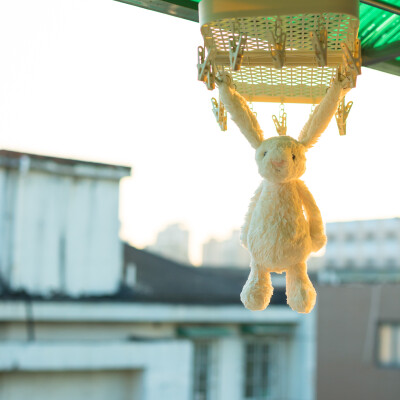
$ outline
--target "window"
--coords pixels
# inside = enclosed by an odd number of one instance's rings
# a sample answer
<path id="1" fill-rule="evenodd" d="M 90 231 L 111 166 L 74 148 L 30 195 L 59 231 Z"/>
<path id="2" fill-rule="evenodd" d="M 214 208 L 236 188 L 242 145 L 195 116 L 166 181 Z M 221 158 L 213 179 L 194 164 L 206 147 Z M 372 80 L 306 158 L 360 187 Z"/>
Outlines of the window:
<path id="1" fill-rule="evenodd" d="M 347 268 L 351 268 L 350 269 L 355 267 L 355 261 L 352 259 L 347 259 L 345 263 L 345 267 Z"/>
<path id="2" fill-rule="evenodd" d="M 387 259 L 385 264 L 387 265 L 385 266 L 392 268 L 397 266 L 397 263 L 395 258 L 389 258 L 390 259 Z"/>
<path id="3" fill-rule="evenodd" d="M 208 340 L 194 341 L 194 373 L 193 400 L 211 400 L 215 397 L 213 396 L 216 377 L 214 365 L 215 365 L 214 360 L 215 352 L 213 342 Z"/>
<path id="4" fill-rule="evenodd" d="M 347 233 L 345 237 L 345 241 L 350 242 L 356 241 L 355 240 L 355 235 L 352 233 Z"/>
<path id="5" fill-rule="evenodd" d="M 279 359 L 277 356 L 277 346 L 272 342 L 260 341 L 247 342 L 245 350 L 244 400 L 274 400 L 280 398 L 278 379 L 277 375 L 279 363 Z"/>
<path id="6" fill-rule="evenodd" d="M 370 268 L 374 266 L 375 262 L 374 264 L 374 259 L 370 258 L 368 258 L 365 263 L 365 266 Z"/>
<path id="7" fill-rule="evenodd" d="M 335 266 L 335 260 L 333 258 L 329 258 L 327 261 L 326 265 L 329 269 L 330 268 Z"/>
<path id="8" fill-rule="evenodd" d="M 377 356 L 379 364 L 386 367 L 400 367 L 400 322 L 398 323 L 389 323 L 381 324 L 378 329 L 378 352 Z"/>
<path id="9" fill-rule="evenodd" d="M 368 232 L 365 237 L 367 241 L 373 241 L 375 239 L 375 235 L 374 232 Z"/>
<path id="10" fill-rule="evenodd" d="M 385 237 L 386 235 L 386 239 L 391 240 L 396 240 L 397 238 L 397 232 L 395 231 L 387 231 Z"/>

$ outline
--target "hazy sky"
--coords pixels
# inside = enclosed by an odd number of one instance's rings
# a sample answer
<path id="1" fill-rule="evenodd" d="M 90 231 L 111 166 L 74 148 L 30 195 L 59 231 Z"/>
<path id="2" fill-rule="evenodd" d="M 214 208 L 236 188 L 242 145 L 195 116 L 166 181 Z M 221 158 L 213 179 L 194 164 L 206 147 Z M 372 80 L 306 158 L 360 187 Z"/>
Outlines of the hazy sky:
<path id="1" fill-rule="evenodd" d="M 157 232 L 167 224 L 178 221 L 185 223 L 192 233 L 192 258 L 199 261 L 200 244 L 210 236 L 222 238 L 241 225 L 249 199 L 259 182 L 252 150 L 232 122 L 228 121 L 228 132 L 221 132 L 211 111 L 210 97 L 218 95 L 207 91 L 203 84 L 196 80 L 197 47 L 202 41 L 198 24 L 108 0 L 21 0 L 17 2 L 0 2 L 0 147 L 10 149 L 104 162 L 128 164 L 134 168 L 132 178 L 124 180 L 121 189 L 121 236 L 140 247 L 152 242 Z M 394 217 L 400 214 L 399 166 L 400 162 L 400 78 L 364 68 L 356 88 L 347 97 L 355 102 L 348 121 L 348 135 L 340 138 L 335 121 L 331 124 L 316 147 L 308 152 L 308 169 L 304 178 L 317 201 L 325 221 Z M 310 106 L 290 105 L 286 107 L 288 115 L 288 134 L 296 136 L 309 116 Z M 278 112 L 279 104 L 258 104 L 254 106 L 266 136 L 275 134 L 271 115 Z"/>

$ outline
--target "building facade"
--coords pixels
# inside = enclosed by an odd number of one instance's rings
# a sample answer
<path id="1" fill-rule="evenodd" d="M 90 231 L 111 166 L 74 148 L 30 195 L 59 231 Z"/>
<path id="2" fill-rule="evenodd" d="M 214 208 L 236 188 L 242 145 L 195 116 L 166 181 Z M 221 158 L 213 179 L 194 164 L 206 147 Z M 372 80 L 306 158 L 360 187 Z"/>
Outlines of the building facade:
<path id="1" fill-rule="evenodd" d="M 48 296 L 59 293 L 75 296 L 114 293 L 119 288 L 122 263 L 122 246 L 118 236 L 119 232 L 119 182 L 121 178 L 130 174 L 130 168 L 126 167 L 72 160 L 0 150 L 0 275 L 3 286 L 13 291 L 21 291 Z"/>
<path id="2" fill-rule="evenodd" d="M 389 219 L 371 220 L 337 222 L 327 223 L 326 230 L 328 240 L 325 253 L 322 257 L 315 257 L 310 259 L 310 265 L 312 269 L 343 270 L 378 269 L 389 271 L 395 269 L 400 269 L 400 218 L 393 218 Z"/>
<path id="3" fill-rule="evenodd" d="M 336 284 L 321 284 L 317 285 L 318 297 L 318 305 L 317 330 L 318 334 L 317 349 L 317 399 L 325 400 L 348 399 L 373 399 L 398 400 L 400 395 L 400 280 L 396 283 L 371 283 L 351 282 Z"/>

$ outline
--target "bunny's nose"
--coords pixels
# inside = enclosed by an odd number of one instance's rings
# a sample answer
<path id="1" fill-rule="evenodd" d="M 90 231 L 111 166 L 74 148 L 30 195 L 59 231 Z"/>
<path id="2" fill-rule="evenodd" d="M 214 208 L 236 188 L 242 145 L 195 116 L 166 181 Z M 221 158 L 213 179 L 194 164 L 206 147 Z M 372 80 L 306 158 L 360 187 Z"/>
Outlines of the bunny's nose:
<path id="1" fill-rule="evenodd" d="M 271 161 L 272 164 L 276 167 L 282 167 L 285 163 L 285 161 L 283 160 L 281 161 Z"/>

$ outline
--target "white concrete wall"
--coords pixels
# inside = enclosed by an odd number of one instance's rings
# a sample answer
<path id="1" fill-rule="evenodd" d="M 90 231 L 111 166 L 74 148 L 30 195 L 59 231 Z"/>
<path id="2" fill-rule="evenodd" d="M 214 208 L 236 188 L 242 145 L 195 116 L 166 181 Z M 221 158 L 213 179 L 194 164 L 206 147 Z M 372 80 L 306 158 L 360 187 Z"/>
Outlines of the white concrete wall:
<path id="1" fill-rule="evenodd" d="M 218 357 L 218 380 L 217 391 L 218 399 L 241 400 L 243 396 L 243 391 L 244 367 L 243 363 L 244 359 L 244 343 L 241 337 L 235 337 L 223 339 L 219 340 Z"/>
<path id="2" fill-rule="evenodd" d="M 40 399 L 75 400 L 136 400 L 141 399 L 141 385 L 142 373 L 140 370 L 136 371 L 117 371 L 52 371 L 38 372 L 34 371 L 26 372 L 10 372 L 0 374 L 0 400 L 6 400 Z"/>
<path id="3" fill-rule="evenodd" d="M 120 283 L 122 266 L 122 248 L 119 238 L 118 204 L 119 200 L 119 180 L 58 175 L 36 170 L 20 170 L 0 168 L 0 274 L 12 289 L 47 295 L 53 292 L 63 292 L 70 295 L 95 294 L 106 294 L 114 292 Z"/>
<path id="4" fill-rule="evenodd" d="M 302 314 L 300 323 L 296 325 L 295 332 L 288 344 L 287 363 L 287 372 L 289 377 L 288 386 L 288 399 L 293 400 L 314 400 L 316 395 L 317 342 L 316 322 L 317 314 L 316 306 L 310 314 Z"/>
<path id="5" fill-rule="evenodd" d="M 100 342 L 76 343 L 72 342 L 38 343 L 13 343 L 5 344 L 0 347 L 0 400 L 21 400 L 26 397 L 32 400 L 54 399 L 95 400 L 109 399 L 118 400 L 189 400 L 192 382 L 192 343 L 183 340 L 177 341 L 172 340 L 165 342 L 146 342 L 120 343 Z M 130 386 L 130 374 L 141 371 L 142 377 L 136 376 Z M 51 397 L 52 392 L 56 393 L 58 387 L 59 394 Z M 134 397 L 133 393 L 140 393 L 140 397 Z M 93 387 L 98 383 L 100 388 Z M 111 392 L 116 387 L 115 394 Z"/>

